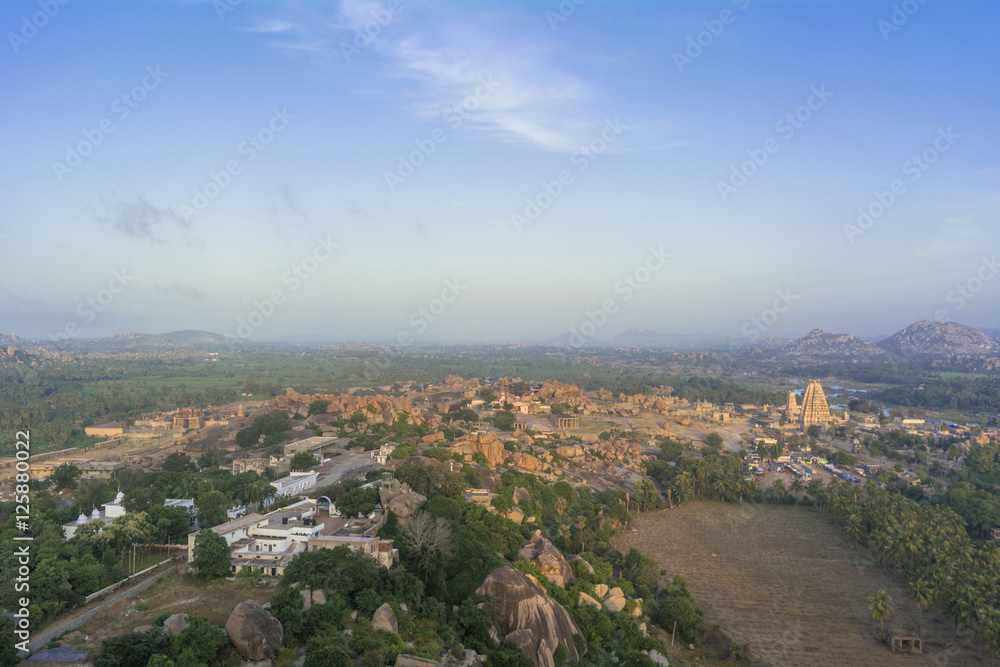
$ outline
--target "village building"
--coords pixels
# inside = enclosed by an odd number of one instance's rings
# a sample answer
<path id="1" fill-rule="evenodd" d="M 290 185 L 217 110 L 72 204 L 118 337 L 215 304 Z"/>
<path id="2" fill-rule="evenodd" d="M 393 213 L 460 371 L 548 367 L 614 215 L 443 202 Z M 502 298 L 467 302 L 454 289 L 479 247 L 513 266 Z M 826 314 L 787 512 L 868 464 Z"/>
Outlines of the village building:
<path id="1" fill-rule="evenodd" d="M 318 471 L 310 472 L 293 472 L 286 476 L 270 482 L 276 491 L 276 496 L 280 497 L 283 496 L 298 495 L 315 485 L 318 479 Z"/>
<path id="2" fill-rule="evenodd" d="M 387 568 L 398 559 L 398 550 L 393 547 L 392 540 L 381 540 L 377 534 L 387 517 L 378 511 L 369 517 L 354 519 L 320 518 L 318 500 L 305 499 L 294 504 L 264 515 L 252 513 L 209 529 L 225 539 L 230 548 L 230 568 L 233 575 L 245 570 L 268 576 L 281 576 L 294 557 L 306 551 L 346 546 L 367 554 Z M 188 535 L 188 551 L 189 563 L 194 559 L 194 549 L 198 532 Z"/>
<path id="3" fill-rule="evenodd" d="M 120 436 L 124 434 L 126 426 L 124 423 L 112 421 L 96 425 L 85 427 L 84 431 L 86 436 L 111 437 Z"/>
<path id="4" fill-rule="evenodd" d="M 119 491 L 114 500 L 102 504 L 103 510 L 93 509 L 90 515 L 81 513 L 75 521 L 62 525 L 65 540 L 72 539 L 79 527 L 96 520 L 102 522 L 104 527 L 111 525 L 116 518 L 127 515 L 127 511 L 123 504 L 124 494 Z M 168 499 L 162 504 L 166 507 L 182 507 L 188 512 L 189 521 L 193 521 L 196 511 L 193 499 Z"/>

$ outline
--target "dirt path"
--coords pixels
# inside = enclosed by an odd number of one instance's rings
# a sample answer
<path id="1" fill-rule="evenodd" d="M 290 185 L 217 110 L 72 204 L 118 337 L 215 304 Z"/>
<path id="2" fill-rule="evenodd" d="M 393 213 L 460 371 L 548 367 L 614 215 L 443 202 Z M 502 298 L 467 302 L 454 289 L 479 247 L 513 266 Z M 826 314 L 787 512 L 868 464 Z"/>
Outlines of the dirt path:
<path id="1" fill-rule="evenodd" d="M 29 647 L 30 652 L 37 651 L 52 639 L 74 630 L 89 622 L 97 613 L 122 601 L 130 598 L 147 589 L 156 581 L 183 566 L 186 561 L 186 556 L 162 566 L 138 579 L 130 586 L 121 588 L 111 592 L 103 599 L 96 599 L 66 617 L 58 619 L 44 628 L 32 637 Z"/>
<path id="2" fill-rule="evenodd" d="M 798 507 L 697 502 L 675 509 L 640 515 L 636 521 L 637 532 L 624 532 L 612 545 L 623 553 L 634 546 L 659 562 L 669 578 L 680 574 L 702 606 L 708 626 L 716 625 L 735 642 L 749 643 L 753 658 L 772 665 L 851 666 L 983 665 L 972 637 L 955 635 L 953 624 L 942 619 L 933 609 L 924 613 L 923 631 L 925 643 L 924 655 L 894 655 L 878 638 L 879 627 L 867 608 L 867 597 L 880 588 L 890 593 L 897 611 L 886 627 L 898 628 L 916 622 L 916 611 L 907 601 L 907 594 L 892 576 L 882 571 L 866 551 L 846 541 L 841 531 L 811 509 Z"/>

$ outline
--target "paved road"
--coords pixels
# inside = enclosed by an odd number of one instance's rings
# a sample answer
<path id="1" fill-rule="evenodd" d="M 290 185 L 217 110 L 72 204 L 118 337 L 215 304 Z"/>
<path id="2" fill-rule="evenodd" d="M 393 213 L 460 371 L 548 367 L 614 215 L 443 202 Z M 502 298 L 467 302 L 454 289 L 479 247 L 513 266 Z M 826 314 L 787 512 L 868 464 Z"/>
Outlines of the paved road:
<path id="1" fill-rule="evenodd" d="M 366 469 L 372 469 L 380 467 L 370 455 L 370 452 L 358 453 L 347 452 L 333 458 L 328 462 L 320 466 L 319 470 L 320 474 L 315 488 L 319 488 L 336 483 L 342 480 L 363 475 Z"/>

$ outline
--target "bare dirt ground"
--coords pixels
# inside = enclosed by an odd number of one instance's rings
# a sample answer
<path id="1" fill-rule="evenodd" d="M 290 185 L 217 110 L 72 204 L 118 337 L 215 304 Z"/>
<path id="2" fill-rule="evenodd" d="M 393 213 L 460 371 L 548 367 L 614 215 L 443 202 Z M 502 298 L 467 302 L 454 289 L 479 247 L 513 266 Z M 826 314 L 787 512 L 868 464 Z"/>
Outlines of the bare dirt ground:
<path id="1" fill-rule="evenodd" d="M 749 644 L 754 662 L 782 666 L 951 666 L 989 664 L 989 658 L 980 658 L 972 635 L 957 636 L 952 622 L 944 620 L 933 607 L 923 613 L 924 654 L 920 655 L 893 654 L 879 639 L 879 624 L 870 615 L 866 599 L 878 589 L 885 589 L 894 601 L 895 613 L 885 627 L 901 628 L 916 624 L 917 613 L 903 587 L 889 574 L 883 571 L 866 551 L 851 544 L 837 527 L 810 508 L 692 502 L 679 508 L 637 516 L 635 530 L 617 536 L 613 546 L 624 553 L 635 546 L 666 570 L 664 581 L 680 574 L 702 606 L 708 627 L 716 625 L 735 642 Z"/>
<path id="2" fill-rule="evenodd" d="M 121 601 L 101 611 L 80 628 L 78 635 L 65 644 L 76 650 L 98 650 L 102 640 L 114 635 L 132 632 L 135 627 L 152 624 L 154 620 L 162 614 L 186 613 L 190 615 L 200 614 L 216 625 L 224 625 L 235 606 L 244 600 L 254 599 L 262 604 L 269 600 L 277 590 L 274 586 L 256 584 L 254 580 L 239 578 L 235 581 L 215 580 L 204 582 L 186 574 L 176 573 L 167 576 L 134 598 Z"/>

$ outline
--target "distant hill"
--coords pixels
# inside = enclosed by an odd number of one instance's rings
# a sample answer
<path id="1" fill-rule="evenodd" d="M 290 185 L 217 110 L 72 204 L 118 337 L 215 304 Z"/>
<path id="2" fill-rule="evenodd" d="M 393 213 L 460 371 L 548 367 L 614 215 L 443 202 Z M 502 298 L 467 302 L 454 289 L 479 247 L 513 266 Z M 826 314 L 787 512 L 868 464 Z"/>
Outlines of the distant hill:
<path id="1" fill-rule="evenodd" d="M 630 329 L 613 337 L 609 342 L 612 346 L 631 347 L 659 347 L 674 344 L 671 336 L 665 335 L 652 330 Z"/>
<path id="2" fill-rule="evenodd" d="M 826 358 L 841 358 L 864 359 L 885 355 L 885 351 L 873 342 L 860 338 L 848 333 L 842 334 L 835 334 L 818 329 L 814 329 L 806 335 L 787 344 L 781 351 L 783 355 L 793 357 Z"/>
<path id="3" fill-rule="evenodd" d="M 141 334 L 133 331 L 102 338 L 73 338 L 61 340 L 56 343 L 50 340 L 25 340 L 14 335 L 0 334 L 0 347 L 13 346 L 19 348 L 29 348 L 40 346 L 49 349 L 57 348 L 62 351 L 83 350 L 117 351 L 132 350 L 209 349 L 229 346 L 233 344 L 244 345 L 248 342 L 201 330 L 186 330 L 159 334 Z"/>
<path id="4" fill-rule="evenodd" d="M 19 347 L 23 347 L 29 343 L 29 342 L 13 334 L 6 334 L 0 333 L 0 346 L 5 347 L 10 346 Z"/>
<path id="5" fill-rule="evenodd" d="M 952 322 L 920 321 L 899 331 L 879 343 L 880 347 L 895 354 L 907 356 L 919 355 L 936 356 L 959 355 L 993 355 L 1000 354 L 1000 340 L 974 328 Z"/>
<path id="6" fill-rule="evenodd" d="M 721 336 L 682 334 L 662 334 L 653 330 L 630 329 L 613 337 L 604 344 L 616 347 L 707 348 L 723 347 L 728 348 L 734 343 L 739 343 L 741 348 L 746 341 Z M 765 338 L 756 342 L 754 347 L 762 348 L 782 346 L 786 341 L 782 339 Z"/>
<path id="7" fill-rule="evenodd" d="M 94 341 L 110 346 L 137 347 L 197 347 L 229 344 L 229 340 L 226 336 L 199 330 L 185 330 L 160 334 L 143 334 L 135 332 L 127 332 L 123 334 L 118 334 Z"/>

